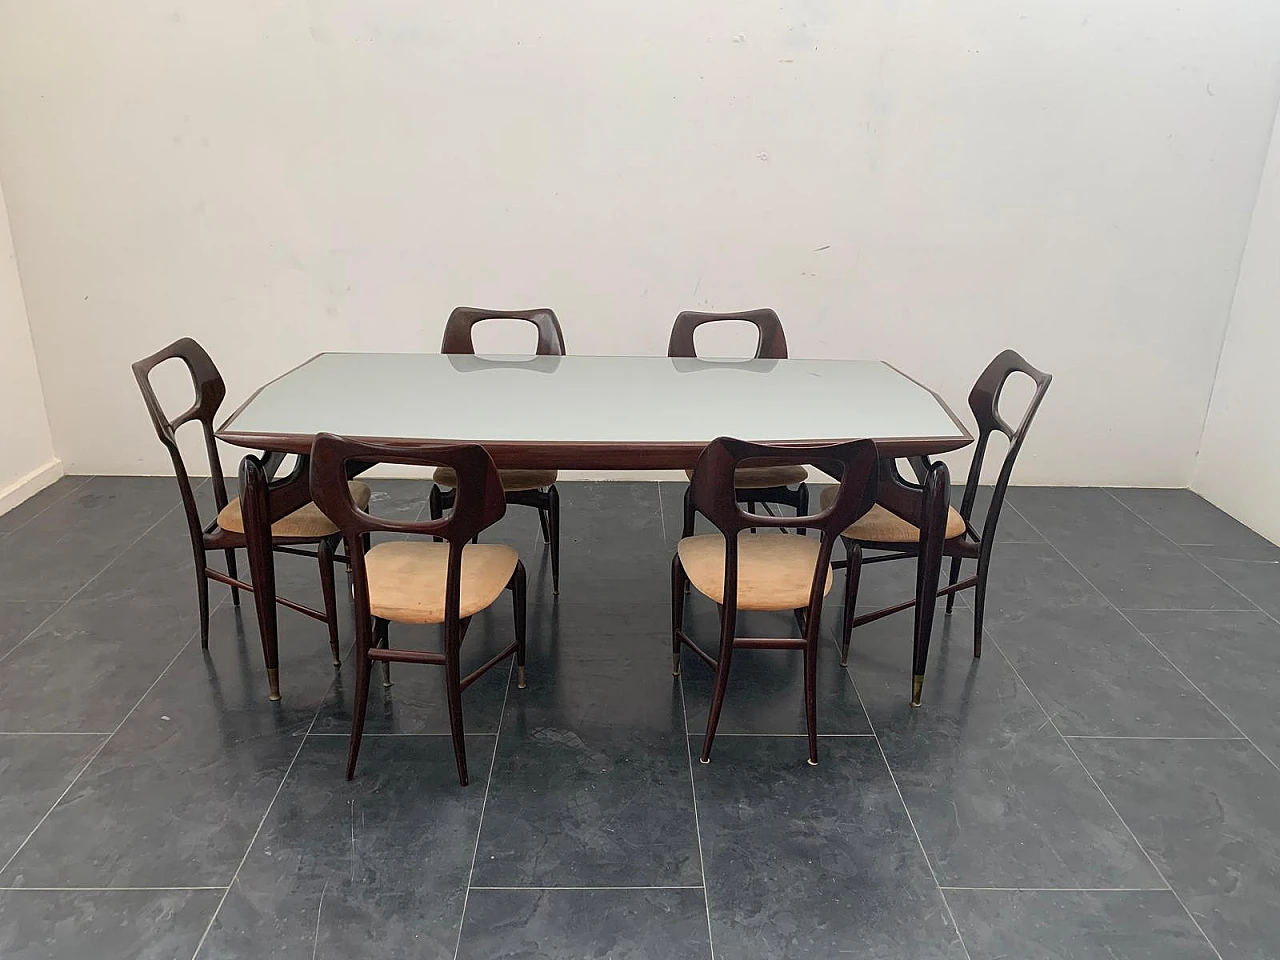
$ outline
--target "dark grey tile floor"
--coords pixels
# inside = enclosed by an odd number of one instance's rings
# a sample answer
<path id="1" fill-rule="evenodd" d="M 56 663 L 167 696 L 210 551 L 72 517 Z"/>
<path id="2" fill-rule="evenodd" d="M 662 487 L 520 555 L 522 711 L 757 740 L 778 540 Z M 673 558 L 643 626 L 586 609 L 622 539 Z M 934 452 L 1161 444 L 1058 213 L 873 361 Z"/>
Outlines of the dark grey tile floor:
<path id="1" fill-rule="evenodd" d="M 268 702 L 253 615 L 219 596 L 207 655 L 198 647 L 190 557 L 172 480 L 68 477 L 0 519 L 0 957 L 18 958 L 329 958 L 834 958 L 1015 960 L 1262 960 L 1280 953 L 1280 551 L 1187 491 L 1016 488 L 996 553 L 983 659 L 972 660 L 969 604 L 939 620 L 922 709 L 908 708 L 910 617 L 892 617 L 857 632 L 850 670 L 839 668 L 829 605 L 820 684 L 821 765 L 805 765 L 799 657 L 780 651 L 739 652 L 712 764 L 695 763 L 711 678 L 690 656 L 679 682 L 670 677 L 667 592 L 682 486 L 674 484 L 564 484 L 563 595 L 555 603 L 533 512 L 516 507 L 489 536 L 518 546 L 531 570 L 529 686 L 519 691 L 503 668 L 465 694 L 472 785 L 457 787 L 438 672 L 398 665 L 389 688 L 376 683 L 357 780 L 343 780 L 352 668 L 332 669 L 323 627 L 282 612 L 283 702 Z M 867 569 L 861 598 L 869 604 L 906 596 L 913 571 L 897 564 Z M 506 604 L 477 619 L 467 653 L 478 664 L 511 636 Z M 422 508 L 424 484 L 378 482 L 374 511 L 413 517 Z M 318 599 L 311 563 L 282 558 L 280 582 L 300 600 Z M 745 629 L 761 635 L 794 629 L 787 616 L 749 615 Z M 689 619 L 699 637 L 714 636 L 714 608 L 695 601 Z"/>

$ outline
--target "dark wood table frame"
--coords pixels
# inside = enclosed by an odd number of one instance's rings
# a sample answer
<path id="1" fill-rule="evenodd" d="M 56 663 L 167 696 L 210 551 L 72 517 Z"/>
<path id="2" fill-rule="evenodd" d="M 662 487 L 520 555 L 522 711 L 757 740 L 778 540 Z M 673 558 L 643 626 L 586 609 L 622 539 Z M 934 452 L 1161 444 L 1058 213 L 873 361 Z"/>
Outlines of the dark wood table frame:
<path id="1" fill-rule="evenodd" d="M 281 433 L 243 432 L 232 429 L 236 418 L 253 400 L 257 392 L 226 421 L 216 435 L 229 444 L 265 451 L 244 456 L 238 473 L 245 539 L 264 657 L 272 682 L 271 696 L 278 699 L 278 641 L 275 575 L 271 531 L 272 524 L 310 501 L 309 481 L 310 453 L 315 436 Z M 958 434 L 941 437 L 875 437 L 882 462 L 878 498 L 881 505 L 921 529 L 913 641 L 918 665 L 929 647 L 942 560 L 949 491 L 945 465 L 938 464 L 942 475 L 921 494 L 920 488 L 905 485 L 892 466 L 892 460 L 950 452 L 972 443 L 972 436 L 941 397 L 929 391 L 955 424 Z M 553 468 L 565 470 L 691 469 L 705 445 L 685 442 L 498 442 L 476 439 L 490 454 L 498 468 Z M 299 462 L 287 476 L 273 480 L 268 476 L 269 456 L 274 453 L 296 454 Z M 359 437 L 351 439 L 395 445 L 459 442 L 426 437 L 416 438 Z M 836 443 L 863 437 L 797 438 L 789 443 Z M 352 477 L 372 466 L 356 464 L 349 468 Z"/>

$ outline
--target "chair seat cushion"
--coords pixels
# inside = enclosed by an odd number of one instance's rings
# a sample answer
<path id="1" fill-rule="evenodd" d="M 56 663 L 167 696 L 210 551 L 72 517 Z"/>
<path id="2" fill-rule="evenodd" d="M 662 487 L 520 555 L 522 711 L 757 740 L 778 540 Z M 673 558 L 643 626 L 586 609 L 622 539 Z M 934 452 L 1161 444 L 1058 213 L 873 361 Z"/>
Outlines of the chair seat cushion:
<path id="1" fill-rule="evenodd" d="M 444 622 L 449 544 L 415 540 L 384 542 L 373 547 L 365 557 L 371 614 L 395 622 L 432 624 Z M 468 544 L 463 551 L 460 593 L 460 617 L 466 618 L 488 607 L 501 595 L 511 578 L 519 558 L 516 550 L 504 544 Z"/>
<path id="2" fill-rule="evenodd" d="M 866 542 L 897 543 L 919 543 L 920 529 L 877 503 L 871 510 L 844 531 L 843 536 Z M 946 528 L 946 540 L 962 536 L 966 530 L 964 520 L 955 509 L 949 507 Z M 820 500 L 821 508 L 826 509 L 834 499 L 838 487 L 830 486 L 821 493 Z"/>
<path id="3" fill-rule="evenodd" d="M 806 482 L 808 475 L 806 468 L 802 465 L 786 465 L 784 466 L 754 467 L 740 467 L 736 470 L 734 480 L 736 489 L 763 489 L 777 487 L 792 486 Z M 688 469 L 685 474 L 691 479 L 693 471 Z"/>
<path id="4" fill-rule="evenodd" d="M 272 524 L 272 536 L 276 538 L 295 538 L 320 539 L 337 533 L 338 529 L 320 510 L 314 503 L 309 503 Z M 217 515 L 217 525 L 224 530 L 244 534 L 244 524 L 240 500 L 237 496 Z M 371 495 L 370 486 L 360 481 L 348 481 L 353 501 L 362 510 L 367 509 Z"/>
<path id="5" fill-rule="evenodd" d="M 792 610 L 807 607 L 819 553 L 819 538 L 785 534 L 758 534 L 742 533 L 738 541 L 738 588 L 737 607 L 741 610 L 772 611 Z M 725 572 L 725 539 L 720 533 L 684 538 L 678 543 L 678 556 L 692 585 L 715 602 L 722 603 Z M 832 574 L 828 564 L 823 595 L 831 590 Z"/>
<path id="6" fill-rule="evenodd" d="M 515 492 L 539 489 L 551 486 L 556 482 L 558 473 L 554 470 L 503 469 L 498 471 L 504 491 Z M 456 472 L 451 468 L 442 466 L 436 469 L 433 476 L 434 483 L 442 487 L 456 487 L 457 481 Z"/>

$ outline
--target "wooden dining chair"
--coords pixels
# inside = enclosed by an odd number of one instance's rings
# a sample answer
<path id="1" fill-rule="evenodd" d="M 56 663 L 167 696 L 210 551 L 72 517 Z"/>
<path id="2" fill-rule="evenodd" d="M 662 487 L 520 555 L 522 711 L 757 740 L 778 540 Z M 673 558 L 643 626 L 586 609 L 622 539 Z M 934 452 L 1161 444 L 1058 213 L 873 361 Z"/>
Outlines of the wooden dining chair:
<path id="1" fill-rule="evenodd" d="M 948 507 L 943 555 L 952 559 L 948 579 L 937 595 L 947 597 L 946 610 L 952 612 L 956 592 L 974 587 L 974 657 L 981 657 L 983 621 L 992 550 L 1013 467 L 1034 418 L 1053 377 L 1033 367 L 1014 350 L 1005 350 L 993 359 L 979 377 L 967 399 L 979 429 L 960 508 Z M 841 663 L 847 664 L 853 628 L 914 606 L 912 600 L 858 616 L 854 615 L 861 565 L 915 557 L 919 554 L 920 530 L 916 525 L 878 504 L 842 533 L 847 559 L 833 565 L 847 568 L 848 579 L 842 620 Z M 972 517 L 990 436 L 997 431 L 1010 441 L 980 531 Z M 1014 374 L 1026 375 L 1035 387 L 1016 429 L 1002 415 L 998 406 L 1004 386 Z M 921 485 L 926 471 L 935 466 L 927 456 L 911 461 Z M 976 560 L 976 574 L 959 582 L 961 566 L 964 560 Z M 819 499 L 824 504 L 836 496 L 836 488 L 828 488 Z M 863 550 L 887 551 L 872 557 L 863 557 Z M 903 486 L 912 485 L 898 477 Z"/>
<path id="2" fill-rule="evenodd" d="M 670 335 L 668 356 L 675 358 L 693 358 L 698 356 L 695 344 L 695 333 L 698 327 L 710 323 L 737 321 L 750 323 L 757 328 L 758 336 L 754 359 L 787 359 L 788 353 L 784 331 L 777 313 L 771 309 L 766 308 L 732 313 L 711 313 L 684 311 L 677 316 Z M 754 512 L 756 503 L 778 504 L 792 507 L 798 515 L 807 513 L 809 506 L 809 494 L 806 482 L 808 475 L 803 465 L 772 466 L 742 466 L 735 481 L 739 502 L 747 503 L 749 512 Z M 687 489 L 684 504 L 684 523 L 683 536 L 692 536 L 695 516 L 690 495 Z M 692 478 L 692 470 L 686 470 L 686 475 Z"/>
<path id="3" fill-rule="evenodd" d="M 398 662 L 442 665 L 445 669 L 445 689 L 459 781 L 465 787 L 468 782 L 461 694 L 477 679 L 512 654 L 516 656 L 518 688 L 525 688 L 526 573 L 516 550 L 504 544 L 476 544 L 469 541 L 503 517 L 507 504 L 499 473 L 484 448 L 474 444 L 427 444 L 391 446 L 359 442 L 323 433 L 313 443 L 310 484 L 313 499 L 338 525 L 351 560 L 356 611 L 357 679 L 346 777 L 354 776 L 367 709 L 372 664 Z M 353 498 L 345 481 L 350 461 L 450 468 L 455 479 L 453 508 L 447 518 L 408 522 L 373 517 Z M 505 589 L 513 593 L 515 640 L 480 667 L 463 677 L 460 665 L 460 649 L 472 617 L 493 604 Z M 389 647 L 389 623 L 444 625 L 443 652 Z M 371 532 L 407 534 L 420 539 L 394 540 L 367 547 Z"/>
<path id="4" fill-rule="evenodd" d="M 202 648 L 208 649 L 209 627 L 209 580 L 231 586 L 233 604 L 239 605 L 239 590 L 253 591 L 253 585 L 238 579 L 236 550 L 245 547 L 244 526 L 239 497 L 229 499 L 213 430 L 214 420 L 226 394 L 224 381 L 208 353 L 192 338 L 182 338 L 131 366 L 158 437 L 169 453 L 180 491 L 195 560 Z M 335 667 L 340 664 L 334 563 L 348 560 L 334 551 L 340 539 L 337 527 L 311 502 L 272 524 L 273 549 L 277 552 L 318 558 L 325 608 L 323 613 L 285 598 L 277 598 L 280 604 L 328 624 L 330 645 Z M 216 518 L 203 525 L 194 489 L 176 438 L 179 427 L 191 422 L 200 424 L 207 454 Z M 178 416 L 169 419 L 150 382 L 152 370 L 169 359 L 184 363 L 196 394 L 193 404 Z M 272 700 L 279 700 L 278 661 L 276 651 L 265 651 Z M 372 491 L 361 481 L 350 481 L 351 498 L 367 507 Z M 207 566 L 207 553 L 225 550 L 227 574 Z M 267 454 L 273 472 L 280 467 L 284 454 Z M 315 545 L 314 552 L 298 548 L 303 545 Z"/>
<path id="5" fill-rule="evenodd" d="M 672 563 L 672 620 L 673 674 L 679 675 L 681 647 L 686 646 L 716 671 L 700 761 L 708 763 L 726 692 L 733 651 L 740 648 L 801 649 L 804 656 L 804 696 L 810 765 L 817 764 L 816 670 L 822 602 L 832 585 L 831 554 L 839 534 L 875 504 L 877 485 L 877 450 L 872 440 L 808 446 L 767 445 L 720 437 L 705 448 L 694 467 L 690 494 L 695 508 L 712 522 L 719 533 L 681 538 Z M 819 514 L 789 518 L 750 514 L 740 509 L 735 476 L 743 460 L 763 460 L 778 464 L 811 464 L 842 478 L 836 494 Z M 686 583 L 718 604 L 720 613 L 719 655 L 715 659 L 693 642 L 683 628 Z M 804 631 L 801 638 L 762 639 L 736 636 L 736 620 L 738 611 L 795 611 Z M 752 527 L 781 528 L 784 524 L 817 529 L 818 538 L 742 532 Z"/>
<path id="6" fill-rule="evenodd" d="M 522 320 L 531 323 L 537 331 L 536 354 L 543 356 L 565 356 L 563 335 L 555 313 L 549 309 L 502 311 L 460 306 L 453 310 L 446 323 L 441 348 L 443 354 L 475 354 L 473 328 L 485 320 L 505 319 Z M 556 482 L 559 472 L 554 469 L 499 469 L 507 503 L 537 508 L 544 542 L 549 545 L 554 593 L 559 594 L 560 528 L 560 502 Z M 437 520 L 455 502 L 456 478 L 450 469 L 443 467 L 435 471 L 429 498 L 429 515 Z M 512 416 L 528 415 L 528 411 L 513 409 Z"/>

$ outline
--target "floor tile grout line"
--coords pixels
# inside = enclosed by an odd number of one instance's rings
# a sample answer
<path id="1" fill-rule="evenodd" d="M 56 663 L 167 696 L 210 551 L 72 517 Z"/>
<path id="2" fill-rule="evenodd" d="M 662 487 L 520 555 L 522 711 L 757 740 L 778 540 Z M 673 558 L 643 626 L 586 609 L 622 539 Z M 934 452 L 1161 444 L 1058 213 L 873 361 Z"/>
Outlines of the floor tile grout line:
<path id="1" fill-rule="evenodd" d="M 715 953 L 705 859 L 704 855 L 696 793 L 696 780 L 693 764 L 691 736 L 689 728 L 688 715 L 684 686 L 684 674 L 682 668 L 677 679 L 680 693 L 681 711 L 686 733 L 685 740 L 691 787 L 691 794 L 699 859 L 699 863 L 707 922 L 708 942 L 710 960 L 715 960 Z"/>
<path id="2" fill-rule="evenodd" d="M 868 710 L 863 702 L 850 666 L 846 663 L 842 668 L 850 682 L 871 728 L 873 738 L 899 800 L 928 869 L 966 960 L 972 959 L 943 887 L 939 882 L 937 874 L 898 782 L 895 774 L 885 752 Z M 833 637 L 832 644 L 838 648 L 837 641 Z"/>
<path id="3" fill-rule="evenodd" d="M 258 838 L 303 749 L 328 701 L 328 694 L 339 680 L 336 675 L 331 681 L 325 696 L 320 701 L 306 730 L 299 739 L 299 744 L 260 820 L 229 882 L 224 889 L 223 895 L 209 920 L 192 956 L 192 960 L 197 960 L 219 914 L 238 878 L 240 872 L 249 857 Z M 425 501 L 420 505 L 416 518 L 420 518 L 427 505 Z M 225 597 L 217 606 L 221 607 L 226 601 Z"/>
<path id="4" fill-rule="evenodd" d="M 1146 858 L 1158 877 L 1167 884 L 1168 888 L 1193 924 L 1219 960 L 1223 960 L 1222 956 L 1169 880 L 1155 863 L 1154 859 L 1115 806 L 1098 781 L 1080 758 L 1074 747 L 1062 734 L 1056 723 L 1005 653 L 997 640 L 993 637 L 988 637 L 992 645 L 1010 667 L 1016 677 L 1045 714 L 1048 722 L 1061 739 L 1076 761 Z"/>
<path id="5" fill-rule="evenodd" d="M 514 672 L 514 657 L 509 662 L 509 670 L 501 708 L 494 736 L 494 744 L 477 825 L 476 838 L 473 850 L 473 855 L 464 892 L 464 898 L 458 921 L 458 931 L 455 943 L 454 960 L 456 960 L 459 953 L 475 868 L 483 827 L 483 821 L 487 806 L 487 800 L 491 789 L 505 711 L 509 698 L 512 676 Z"/>
<path id="6" fill-rule="evenodd" d="M 727 737 L 758 738 L 797 738 L 802 739 L 807 738 L 807 733 L 746 733 L 716 732 L 716 738 Z M 875 735 L 871 733 L 830 733 L 828 734 L 818 734 L 818 739 L 859 738 L 870 738 Z M 686 735 L 691 739 L 702 737 L 691 733 Z"/>
<path id="7" fill-rule="evenodd" d="M 1063 738 L 1069 740 L 1104 740 L 1149 741 L 1179 741 L 1236 742 L 1245 742 L 1249 739 L 1244 736 L 1222 736 L 1218 737 L 1204 736 L 1172 736 L 1106 735 L 1072 735 L 1062 734 Z"/>
<path id="8" fill-rule="evenodd" d="M 1117 607 L 1079 568 L 1076 564 L 1072 561 L 1054 544 L 1046 538 L 1046 542 L 1071 569 L 1093 590 L 1148 644 L 1215 710 L 1269 763 L 1280 771 L 1280 765 L 1258 746 L 1230 715 L 1224 710 L 1190 677 L 1127 615 L 1125 611 Z M 1106 488 L 1101 488 L 1115 501 L 1152 529 L 1171 543 L 1178 546 L 1174 541 L 1143 518 L 1120 500 Z M 1035 530 L 1039 531 L 1019 510 L 1019 515 Z M 1248 597 L 1241 593 L 1247 601 Z"/>
<path id="9" fill-rule="evenodd" d="M 1040 708 L 1050 725 L 1125 829 L 1146 858 L 1158 877 L 1165 883 L 1188 917 L 1219 960 L 1223 960 L 1221 954 L 1205 932 L 1198 921 L 1156 863 L 1100 784 L 1079 756 L 1071 742 L 1064 737 L 1059 727 L 1032 688 L 1028 685 L 999 642 L 985 627 L 983 632 L 1013 672 L 1016 678 Z M 1095 592 L 1111 603 L 1057 547 L 1046 536 L 1045 541 Z M 1038 535 L 1044 535 L 1015 505 L 1009 504 Z M 1234 721 L 1227 717 L 1228 721 L 1234 725 Z"/>
<path id="10" fill-rule="evenodd" d="M 474 891 L 631 891 L 654 890 L 704 890 L 703 885 L 626 885 L 580 886 L 573 885 L 559 886 L 509 886 L 477 885 L 469 888 Z"/>
<path id="11" fill-rule="evenodd" d="M 199 633 L 198 629 L 192 633 L 113 730 L 91 753 L 88 758 L 41 818 L 0 868 L 0 875 L 3 875 L 36 833 L 118 732 L 139 707 L 172 666 L 196 638 Z M 214 609 L 220 608 L 226 602 L 225 598 Z"/>
<path id="12" fill-rule="evenodd" d="M 1170 889 L 1166 887 L 1159 888 L 1143 887 L 1043 887 L 1021 886 L 1004 887 L 996 886 L 949 886 L 942 886 L 943 890 L 964 892 L 968 891 L 979 892 L 1034 892 L 1057 893 L 1170 893 Z"/>
<path id="13" fill-rule="evenodd" d="M 1103 488 L 1109 496 L 1158 534 L 1166 539 L 1185 555 L 1193 560 L 1229 588 L 1254 606 L 1255 610 L 1239 611 L 1186 611 L 1199 613 L 1244 612 L 1253 612 L 1260 613 L 1280 627 L 1280 620 L 1206 564 L 1200 557 L 1185 549 L 1185 545 L 1179 544 L 1118 497 L 1107 488 Z M 1280 771 L 1280 763 L 1258 745 L 1225 711 L 1182 671 L 1164 651 L 1132 622 L 1123 610 L 1116 609 L 1190 684 L 1244 736 L 1258 753 L 1276 769 Z"/>
<path id="14" fill-rule="evenodd" d="M 0 737 L 39 736 L 66 736 L 107 737 L 111 736 L 112 731 L 0 731 Z"/>
<path id="15" fill-rule="evenodd" d="M 223 891 L 227 888 L 222 885 L 203 885 L 199 886 L 64 886 L 0 886 L 0 892 L 10 893 L 17 892 L 41 892 L 45 893 L 68 892 L 171 892 L 194 891 Z"/>
<path id="16" fill-rule="evenodd" d="M 192 956 L 192 960 L 197 959 L 220 912 L 236 882 L 256 843 L 259 836 L 303 749 L 311 731 L 328 701 L 328 695 L 339 679 L 335 676 L 320 701 L 312 718 L 278 784 L 239 862 L 205 928 Z"/>
<path id="17" fill-rule="evenodd" d="M 36 626 L 21 640 L 0 657 L 0 664 L 8 659 L 13 653 L 24 645 L 51 620 L 61 612 L 126 553 L 140 542 L 181 506 L 180 502 L 173 506 L 130 543 L 113 556 L 98 572 L 91 577 Z"/>
<path id="18" fill-rule="evenodd" d="M 61 496 L 57 498 L 33 515 L 11 530 L 5 531 L 5 535 L 18 532 L 58 504 L 62 502 L 84 487 L 88 483 L 98 475 L 91 475 L 84 478 L 77 484 Z"/>

